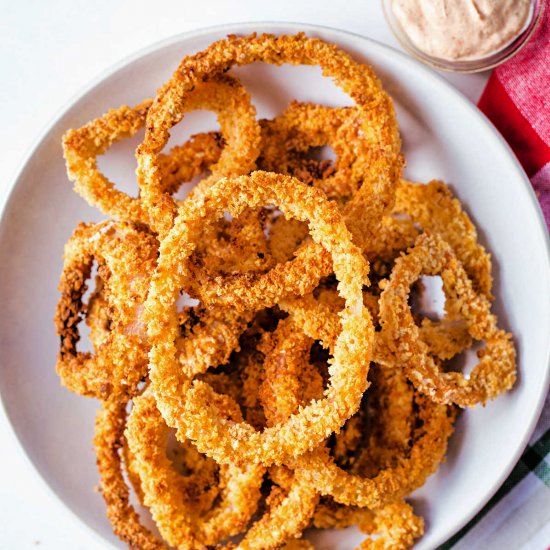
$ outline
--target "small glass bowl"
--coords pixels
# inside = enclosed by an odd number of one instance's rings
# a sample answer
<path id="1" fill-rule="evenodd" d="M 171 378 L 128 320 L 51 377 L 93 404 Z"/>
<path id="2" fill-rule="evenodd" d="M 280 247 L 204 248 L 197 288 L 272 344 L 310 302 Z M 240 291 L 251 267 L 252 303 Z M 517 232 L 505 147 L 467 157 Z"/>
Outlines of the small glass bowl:
<path id="1" fill-rule="evenodd" d="M 385 17 L 394 35 L 404 49 L 412 56 L 422 62 L 436 69 L 452 72 L 467 73 L 479 72 L 491 69 L 499 65 L 518 53 L 529 40 L 533 34 L 542 18 L 541 16 L 545 8 L 545 0 L 533 0 L 529 21 L 522 32 L 515 38 L 500 49 L 479 58 L 464 60 L 451 60 L 430 56 L 416 47 L 402 27 L 392 11 L 392 0 L 381 0 Z"/>

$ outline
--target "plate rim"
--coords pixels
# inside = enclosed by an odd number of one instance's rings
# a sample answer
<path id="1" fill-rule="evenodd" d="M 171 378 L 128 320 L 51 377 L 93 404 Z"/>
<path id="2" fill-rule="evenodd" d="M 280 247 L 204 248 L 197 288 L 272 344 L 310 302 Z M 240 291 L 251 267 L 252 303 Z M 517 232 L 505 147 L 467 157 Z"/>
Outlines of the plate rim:
<path id="1" fill-rule="evenodd" d="M 358 33 L 329 26 L 291 21 L 263 21 L 236 22 L 202 27 L 169 36 L 138 49 L 101 71 L 80 88 L 54 114 L 36 137 L 23 155 L 0 199 L 0 236 L 5 222 L 5 214 L 14 200 L 17 185 L 26 167 L 54 128 L 66 114 L 103 82 L 134 62 L 161 49 L 210 34 L 218 33 L 221 37 L 227 33 L 243 34 L 253 32 L 269 32 L 278 34 L 302 32 L 308 33 L 323 32 L 365 43 L 412 66 L 424 78 L 433 79 L 469 111 L 476 116 L 505 151 L 512 162 L 528 196 L 536 216 L 536 224 L 546 251 L 546 270 L 550 274 L 550 237 L 540 205 L 530 181 L 510 146 L 489 119 L 471 101 L 440 74 L 394 47 Z M 550 337 L 548 337 L 546 353 L 546 371 L 532 418 L 508 463 L 486 494 L 460 520 L 455 522 L 447 537 L 434 540 L 437 547 L 449 540 L 474 518 L 500 488 L 518 462 L 530 439 L 540 418 L 550 386 Z M 72 518 L 73 522 L 90 533 L 94 539 L 111 548 L 116 547 L 66 504 L 40 472 L 26 451 L 7 411 L 2 393 L 0 393 L 0 420 L 15 443 L 19 452 L 24 458 L 23 463 L 62 511 Z M 550 294 L 550 277 L 546 282 Z"/>

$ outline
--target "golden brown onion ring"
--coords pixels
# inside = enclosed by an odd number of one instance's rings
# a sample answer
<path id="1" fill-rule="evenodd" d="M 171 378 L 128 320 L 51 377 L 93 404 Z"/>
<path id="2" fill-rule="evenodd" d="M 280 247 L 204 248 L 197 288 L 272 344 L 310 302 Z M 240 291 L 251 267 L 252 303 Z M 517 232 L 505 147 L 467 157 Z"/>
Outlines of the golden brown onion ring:
<path id="1" fill-rule="evenodd" d="M 452 431 L 453 417 L 448 415 L 446 406 L 436 404 L 418 395 L 419 416 L 422 421 L 422 427 L 408 453 L 395 464 L 382 470 L 372 477 L 350 473 L 339 467 L 325 449 L 318 449 L 297 458 L 289 463 L 294 471 L 304 470 L 305 474 L 321 494 L 332 497 L 339 503 L 369 508 L 375 510 L 391 502 L 405 497 L 413 490 L 421 486 L 434 471 L 445 456 L 447 441 Z M 324 325 L 305 322 L 303 330 L 312 338 L 326 342 L 334 342 L 334 334 L 327 334 L 327 327 L 331 330 L 337 330 L 337 317 L 326 315 L 332 321 Z M 330 293 L 324 293 L 325 300 L 319 300 L 318 304 L 326 309 L 318 315 L 325 319 L 325 313 L 331 313 L 330 300 Z M 304 317 L 303 310 L 298 309 L 298 322 L 302 314 L 302 321 L 317 318 L 312 312 L 313 306 L 311 302 L 308 306 L 309 312 Z"/>
<path id="2" fill-rule="evenodd" d="M 492 281 L 490 255 L 479 242 L 476 228 L 458 200 L 445 183 L 435 180 L 425 184 L 417 184 L 402 180 L 397 188 L 395 204 L 391 215 L 386 216 L 377 235 L 367 250 L 369 258 L 383 253 L 395 257 L 399 251 L 412 246 L 420 231 L 427 231 L 438 234 L 450 244 L 472 282 L 474 291 L 484 293 L 490 300 Z"/>
<path id="3" fill-rule="evenodd" d="M 304 470 L 306 476 L 321 494 L 330 496 L 337 502 L 348 505 L 355 505 L 376 510 L 395 500 L 401 499 L 417 488 L 424 484 L 428 476 L 435 472 L 439 464 L 444 458 L 447 446 L 447 441 L 452 431 L 453 417 L 447 414 L 447 408 L 443 405 L 438 405 L 419 395 L 419 418 L 424 422 L 407 457 L 400 460 L 396 466 L 385 469 L 371 478 L 349 473 L 337 466 L 327 453 L 315 452 L 304 455 L 290 464 L 295 471 Z"/>
<path id="4" fill-rule="evenodd" d="M 129 223 L 107 221 L 99 224 L 81 224 L 66 246 L 64 265 L 59 288 L 61 293 L 56 312 L 56 324 L 61 343 L 56 369 L 64 386 L 79 394 L 104 399 L 119 396 L 133 397 L 139 384 L 147 378 L 149 344 L 140 317 L 148 290 L 151 276 L 156 264 L 158 244 L 153 236 Z M 230 308 L 214 308 L 206 310 L 200 307 L 185 308 L 179 319 L 179 331 L 177 342 L 179 366 L 189 377 L 204 372 L 210 367 L 225 363 L 233 351 L 238 348 L 240 335 L 254 314 L 247 312 L 240 313 Z M 77 351 L 77 343 L 80 337 L 78 327 L 84 313 L 91 330 L 90 339 L 94 345 L 95 353 Z M 86 312 L 82 302 L 94 262 L 98 263 L 98 287 L 91 297 Z"/>
<path id="5" fill-rule="evenodd" d="M 366 386 L 373 333 L 373 328 L 369 311 L 363 306 L 362 287 L 367 281 L 367 266 L 360 252 L 353 244 L 336 206 L 328 201 L 320 191 L 305 186 L 292 178 L 274 174 L 255 172 L 251 176 L 219 181 L 200 200 L 186 202 L 173 229 L 161 244 L 158 268 L 153 278 L 146 306 L 146 320 L 152 348 L 150 355 L 150 377 L 159 408 L 168 425 L 178 429 L 178 438 L 195 440 L 198 449 L 221 463 L 250 461 L 270 465 L 300 454 L 322 441 L 330 432 L 339 428 L 357 409 Z M 339 293 L 345 300 L 345 307 L 341 313 L 341 331 L 336 342 L 330 379 L 325 398 L 312 403 L 280 425 L 266 429 L 260 433 L 247 423 L 223 419 L 213 402 L 215 393 L 208 384 L 190 380 L 178 367 L 176 342 L 178 331 L 175 302 L 187 278 L 186 264 L 206 218 L 214 221 L 227 211 L 235 217 L 247 206 L 255 207 L 274 203 L 288 216 L 304 221 L 308 220 L 313 240 L 326 248 L 332 257 L 333 267 L 339 281 Z M 256 283 L 246 291 L 257 295 L 262 302 L 263 286 Z"/>
<path id="6" fill-rule="evenodd" d="M 260 348 L 265 353 L 264 370 L 264 381 L 261 388 L 260 394 L 268 423 L 277 423 L 293 412 L 301 405 L 305 405 L 309 396 L 316 397 L 322 393 L 322 383 L 316 392 L 311 389 L 315 386 L 306 374 L 309 370 L 316 371 L 309 362 L 309 349 L 313 341 L 297 329 L 293 319 L 289 318 L 279 322 L 277 329 L 272 333 L 265 336 Z M 353 507 L 346 512 L 341 510 L 336 519 L 333 514 L 326 513 L 321 517 L 317 516 L 318 522 L 331 517 L 341 524 L 352 519 L 360 522 L 363 528 L 368 527 L 370 533 L 381 533 L 384 544 L 370 540 L 363 543 L 365 549 L 372 544 L 376 547 L 384 548 L 386 544 L 406 548 L 423 533 L 423 521 L 412 513 L 410 506 L 404 503 L 391 503 L 394 497 L 402 498 L 406 492 L 398 493 L 396 488 L 392 488 L 392 492 L 385 495 L 386 500 L 374 515 L 371 511 L 360 512 Z M 388 401 L 382 406 L 389 410 L 381 412 L 386 429 L 402 413 L 401 402 L 402 387 L 391 383 L 375 389 L 383 393 L 389 389 Z M 308 476 L 307 465 L 302 465 L 293 472 Z M 404 447 L 409 447 L 410 427 L 405 437 Z M 401 481 L 406 486 L 405 491 L 411 491 L 411 480 Z M 314 494 L 319 487 L 318 483 L 311 483 L 310 490 Z M 404 422 L 409 426 L 410 413 L 405 415 Z M 311 454 L 323 456 L 323 452 L 318 450 Z M 294 487 L 295 480 L 286 481 Z M 317 479 L 320 472 L 316 472 L 313 477 Z M 273 473 L 281 474 L 280 470 Z M 395 462 L 402 460 L 401 456 Z M 420 478 L 423 484 L 422 474 Z"/>
<path id="7" fill-rule="evenodd" d="M 406 550 L 412 547 L 417 539 L 423 535 L 424 531 L 424 519 L 415 515 L 411 506 L 403 501 L 392 503 L 387 505 L 376 513 L 372 526 L 367 533 L 380 535 L 375 539 L 369 538 L 362 542 L 357 550 Z"/>
<path id="8" fill-rule="evenodd" d="M 515 350 L 509 334 L 497 327 L 497 319 L 490 311 L 491 305 L 485 295 L 476 293 L 469 278 L 450 245 L 439 236 L 426 233 L 418 237 L 414 247 L 396 261 L 392 274 L 380 298 L 380 321 L 383 329 L 381 339 L 416 387 L 438 403 L 454 403 L 462 407 L 472 406 L 478 403 L 484 403 L 512 387 L 516 378 Z M 429 354 L 428 346 L 421 339 L 407 302 L 411 285 L 423 274 L 441 276 L 448 305 L 454 318 L 465 319 L 470 334 L 474 339 L 486 342 L 486 347 L 478 353 L 480 360 L 467 378 L 460 372 L 443 372 L 436 361 Z"/>
<path id="9" fill-rule="evenodd" d="M 181 491 L 193 499 L 195 514 L 205 515 L 212 507 L 220 492 L 220 488 L 218 484 L 219 475 L 217 462 L 199 453 L 191 442 L 182 443 L 169 441 L 167 455 L 172 461 L 176 470 L 182 474 L 178 480 Z M 144 506 L 144 497 L 137 460 L 131 451 L 125 438 L 122 453 L 126 475 L 140 503 Z"/>
<path id="10" fill-rule="evenodd" d="M 70 130 L 64 135 L 63 146 L 69 180 L 74 182 L 74 190 L 92 206 L 99 208 L 103 213 L 121 221 L 148 223 L 148 217 L 140 199 L 132 197 L 121 191 L 97 167 L 97 156 L 105 154 L 113 143 L 131 137 L 144 126 L 146 115 L 152 100 L 148 100 L 134 107 L 123 106 L 109 111 L 104 115 L 75 130 Z M 160 154 L 159 159 L 162 175 L 162 186 L 165 193 L 175 193 L 182 183 L 190 181 L 204 172 L 219 160 L 224 140 L 218 132 L 211 132 L 193 136 L 184 144 L 173 147 L 168 154 Z"/>
<path id="11" fill-rule="evenodd" d="M 183 477 L 176 470 L 166 454 L 166 446 L 168 429 L 157 409 L 153 394 L 148 390 L 134 400 L 133 407 L 129 417 L 125 435 L 139 475 L 143 492 L 144 503 L 150 510 L 162 536 L 170 545 L 180 549 L 191 549 L 214 545 L 230 536 L 236 535 L 244 530 L 257 508 L 264 470 L 261 466 L 251 465 L 240 467 L 229 465 L 220 467 L 221 497 L 216 506 L 203 516 L 197 514 L 197 504 L 186 489 Z M 227 414 L 234 418 L 240 418 L 240 411 L 228 405 Z"/>
<path id="12" fill-rule="evenodd" d="M 198 135 L 184 145 L 175 147 L 167 155 L 161 154 L 158 158 L 162 191 L 171 195 L 181 184 L 209 169 L 213 172 L 211 178 L 217 179 L 222 176 L 246 173 L 254 169 L 256 157 L 259 153 L 260 131 L 249 96 L 237 79 L 228 75 L 221 75 L 216 78 L 200 84 L 188 96 L 181 114 L 199 109 L 208 109 L 217 113 L 221 129 L 221 136 L 215 133 Z M 133 198 L 119 190 L 97 167 L 97 156 L 105 153 L 113 143 L 132 136 L 145 125 L 146 116 L 152 101 L 147 100 L 134 108 L 124 106 L 114 110 L 76 130 L 71 130 L 64 136 L 63 144 L 69 179 L 75 182 L 75 190 L 85 198 L 91 205 L 96 206 L 104 213 L 118 219 L 148 224 L 156 231 L 140 198 Z"/>
<path id="13" fill-rule="evenodd" d="M 114 533 L 118 536 L 132 548 L 138 548 L 142 550 L 160 550 L 165 548 L 164 544 L 153 535 L 140 521 L 139 516 L 130 502 L 130 492 L 123 475 L 122 459 L 120 453 L 124 443 L 124 432 L 126 425 L 126 402 L 109 401 L 102 403 L 102 409 L 97 412 L 94 440 L 94 445 L 100 477 L 101 492 L 107 506 L 107 516 L 111 523 Z"/>
<path id="14" fill-rule="evenodd" d="M 356 550 L 406 550 L 412 547 L 415 541 L 424 534 L 424 522 L 422 518 L 415 515 L 410 505 L 403 501 L 387 504 L 375 513 L 365 508 L 345 507 L 341 506 L 337 508 L 327 507 L 320 508 L 316 520 L 316 526 L 341 529 L 356 524 L 362 532 L 371 535 L 377 535 L 377 537 L 364 540 Z M 310 543 L 305 548 L 315 548 Z"/>
<path id="15" fill-rule="evenodd" d="M 259 163 L 262 169 L 291 175 L 324 191 L 329 199 L 337 201 L 345 211 L 353 209 L 355 203 L 371 206 L 373 201 L 371 165 L 373 153 L 372 141 L 365 138 L 362 120 L 362 110 L 357 107 L 336 108 L 306 103 L 292 102 L 281 115 L 270 121 L 262 121 L 262 153 Z M 307 228 L 278 217 L 270 222 L 270 247 L 274 256 L 287 260 L 307 235 Z M 363 232 L 367 233 L 375 224 L 368 209 L 360 212 L 361 220 L 352 221 L 346 218 L 353 228 L 354 242 L 364 245 Z M 334 165 L 329 161 L 317 161 L 304 157 L 310 149 L 330 145 L 337 155 Z"/>
<path id="16" fill-rule="evenodd" d="M 391 99 L 385 92 L 371 68 L 355 62 L 350 56 L 333 45 L 318 39 L 307 38 L 303 33 L 292 36 L 252 35 L 244 37 L 232 36 L 214 43 L 204 50 L 194 55 L 184 58 L 170 80 L 160 89 L 148 113 L 145 137 L 137 152 L 138 168 L 138 182 L 151 216 L 157 220 L 157 226 L 170 229 L 176 214 L 176 204 L 162 192 L 161 175 L 158 157 L 168 141 L 170 129 L 181 119 L 190 92 L 204 79 L 224 72 L 236 65 L 240 66 L 260 61 L 280 65 L 284 63 L 314 65 L 320 65 L 324 75 L 332 78 L 356 103 L 361 113 L 362 128 L 360 137 L 368 142 L 370 155 L 369 170 L 362 187 L 362 192 L 346 208 L 346 216 L 353 234 L 356 222 L 360 229 L 359 238 L 374 237 L 375 228 L 384 212 L 393 205 L 395 189 L 401 173 L 400 139 Z"/>
<path id="17" fill-rule="evenodd" d="M 63 270 L 59 286 L 61 296 L 56 309 L 56 328 L 61 341 L 56 367 L 57 372 L 65 386 L 79 394 L 104 399 L 120 395 L 131 397 L 136 391 L 138 385 L 147 374 L 147 346 L 144 327 L 138 319 L 148 291 L 150 279 L 156 263 L 158 245 L 156 239 L 145 231 L 129 223 L 107 221 L 99 224 L 80 224 L 66 246 Z M 83 299 L 94 262 L 98 263 L 98 276 L 102 279 L 109 312 L 109 331 L 102 336 L 101 344 L 94 354 L 87 352 L 78 352 L 76 348 L 80 336 L 78 327 L 83 315 Z"/>

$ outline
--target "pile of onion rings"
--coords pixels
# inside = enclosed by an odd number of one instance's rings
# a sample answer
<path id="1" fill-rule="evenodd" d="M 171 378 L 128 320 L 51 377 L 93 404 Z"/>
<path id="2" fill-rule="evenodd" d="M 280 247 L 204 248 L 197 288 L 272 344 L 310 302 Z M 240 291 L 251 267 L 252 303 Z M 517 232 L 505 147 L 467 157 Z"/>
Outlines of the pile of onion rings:
<path id="1" fill-rule="evenodd" d="M 251 550 L 315 548 L 303 535 L 310 529 L 358 527 L 366 536 L 359 548 L 409 549 L 424 533 L 424 523 L 406 500 L 443 462 L 459 409 L 486 403 L 512 387 L 516 377 L 514 344 L 491 311 L 492 263 L 468 215 L 443 181 L 415 184 L 402 179 L 401 143 L 392 101 L 371 68 L 358 62 L 332 44 L 304 36 L 253 35 L 228 37 L 185 59 L 153 99 L 146 99 L 136 107 L 121 106 L 63 136 L 67 173 L 77 193 L 111 219 L 95 224 L 81 222 L 66 245 L 55 321 L 60 343 L 56 369 L 64 386 L 78 394 L 100 400 L 94 441 L 102 493 L 113 530 L 130 548 L 148 550 L 172 547 L 180 549 L 233 548 Z M 257 120 L 251 96 L 229 69 L 254 62 L 318 65 L 355 103 L 344 108 L 293 102 L 273 120 Z M 97 157 L 144 127 L 145 135 L 136 152 L 139 197 L 126 195 L 98 169 Z M 199 134 L 165 152 L 171 129 L 197 108 L 216 112 L 221 131 Z M 440 278 L 445 302 L 439 317 L 418 306 L 426 296 L 422 277 Z M 465 356 L 476 342 L 485 343 L 470 374 L 456 371 L 456 359 Z M 174 197 L 182 184 L 202 176 L 184 201 Z M 153 532 L 140 520 L 139 507 L 148 508 L 159 532 Z M 316 148 L 331 146 L 336 160 L 313 159 Z M 88 328 L 89 351 L 77 349 L 84 321 Z"/>

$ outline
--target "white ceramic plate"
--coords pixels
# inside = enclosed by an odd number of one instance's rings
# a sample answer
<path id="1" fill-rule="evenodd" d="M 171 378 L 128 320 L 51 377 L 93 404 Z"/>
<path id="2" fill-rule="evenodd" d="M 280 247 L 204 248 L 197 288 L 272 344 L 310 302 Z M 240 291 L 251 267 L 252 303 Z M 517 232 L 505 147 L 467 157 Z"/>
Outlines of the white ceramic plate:
<path id="1" fill-rule="evenodd" d="M 336 43 L 361 60 L 373 64 L 396 103 L 407 161 L 406 176 L 422 181 L 440 177 L 449 183 L 477 224 L 483 242 L 494 255 L 496 306 L 503 326 L 514 333 L 519 355 L 519 380 L 513 391 L 485 407 L 463 413 L 451 442 L 447 462 L 413 498 L 416 509 L 427 519 L 427 531 L 417 548 L 433 548 L 445 541 L 467 522 L 496 491 L 520 456 L 538 417 L 547 390 L 550 343 L 550 267 L 547 234 L 532 188 L 511 152 L 487 120 L 468 101 L 434 73 L 398 52 L 356 35 L 323 28 L 289 24 L 247 24 L 205 30 L 183 35 L 144 51 L 97 81 L 49 128 L 25 162 L 15 182 L 0 225 L 0 265 L 2 270 L 0 335 L 0 390 L 6 414 L 26 454 L 50 488 L 84 523 L 116 547 L 124 547 L 115 538 L 105 517 L 102 497 L 92 489 L 98 483 L 91 443 L 96 402 L 76 396 L 61 388 L 54 371 L 57 343 L 53 322 L 63 246 L 78 222 L 102 219 L 100 215 L 73 192 L 65 174 L 60 142 L 65 129 L 76 127 L 121 103 L 134 104 L 151 95 L 166 80 L 184 55 L 199 50 L 228 33 L 268 32 L 293 33 L 302 30 Z M 349 100 L 313 67 L 274 67 L 257 64 L 236 71 L 252 94 L 260 116 L 274 116 L 292 99 L 307 100 L 333 105 L 349 104 Z M 116 145 L 100 164 L 125 189 L 135 189 L 133 151 L 139 140 Z M 173 141 L 181 141 L 186 135 L 216 127 L 213 115 L 200 112 L 187 116 L 174 133 Z M 362 538 L 354 530 L 344 533 L 328 533 L 316 538 L 319 548 L 350 549 Z"/>

